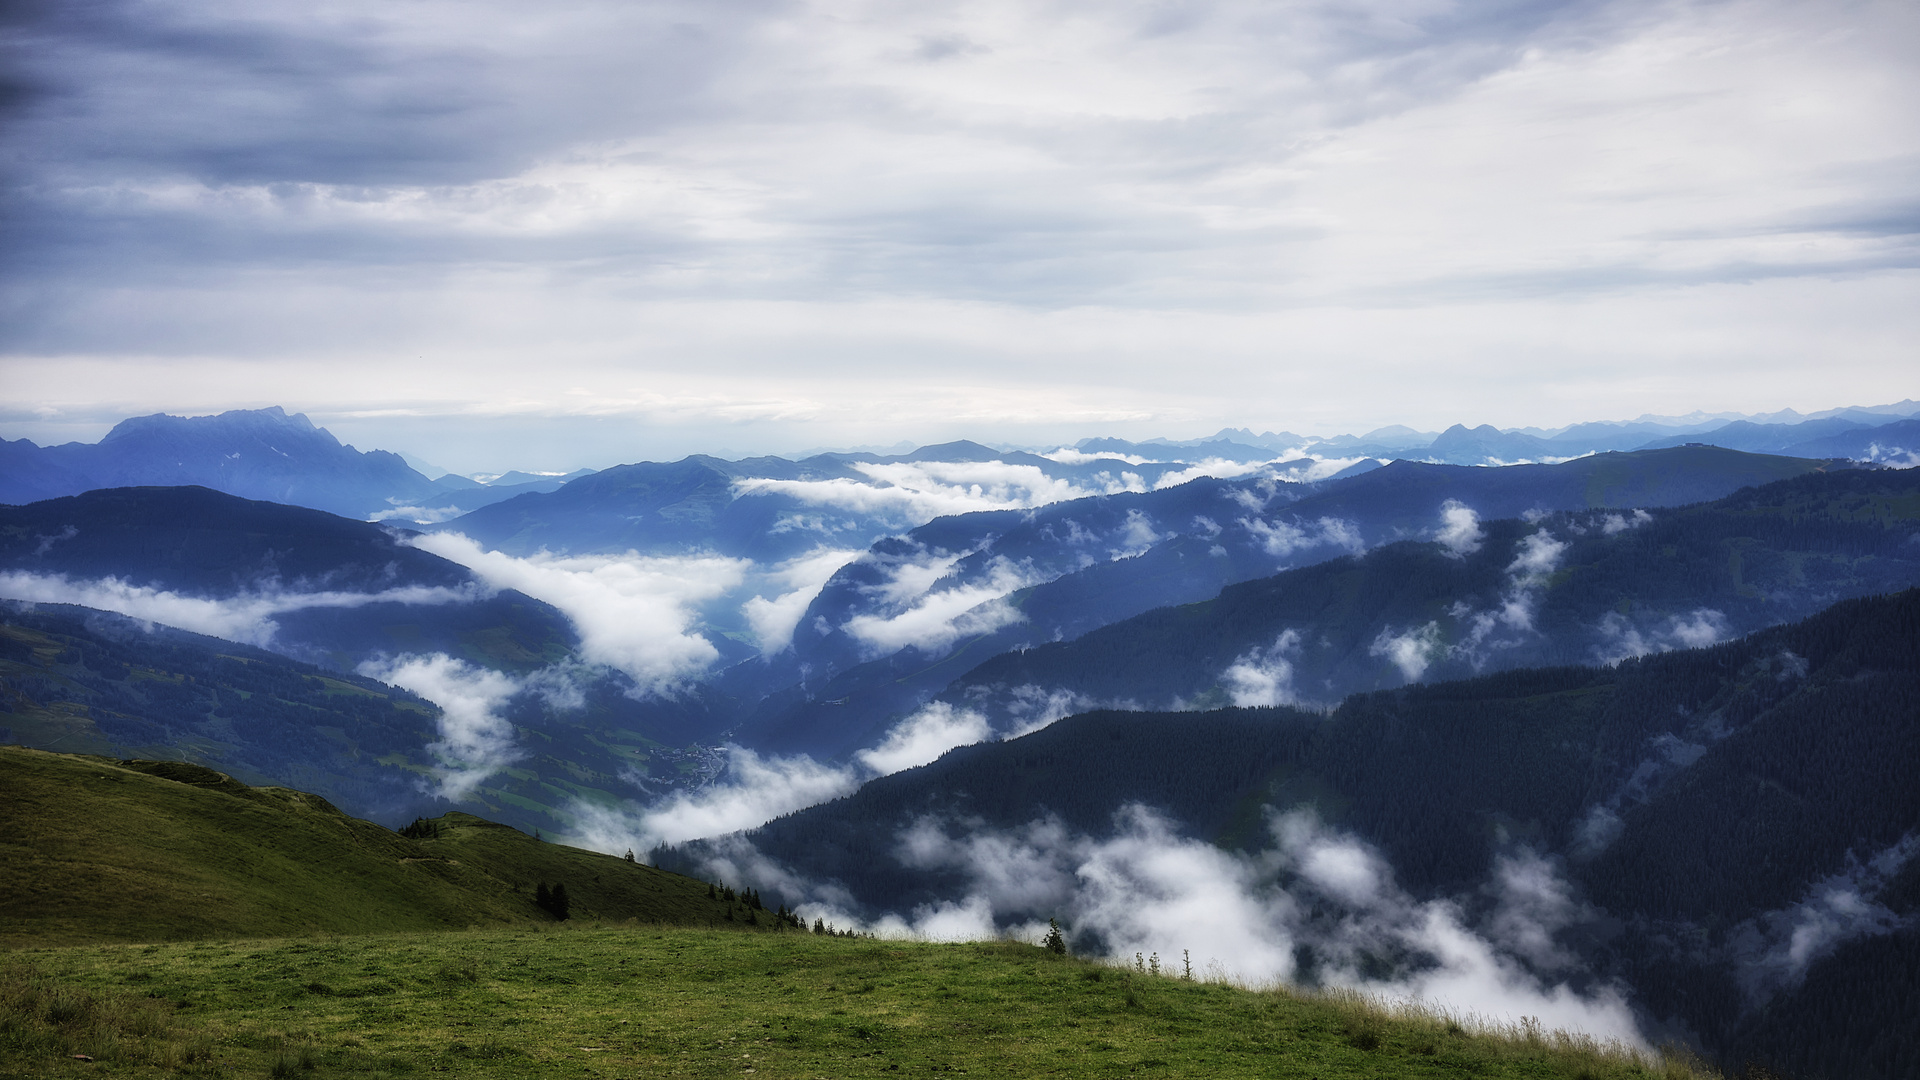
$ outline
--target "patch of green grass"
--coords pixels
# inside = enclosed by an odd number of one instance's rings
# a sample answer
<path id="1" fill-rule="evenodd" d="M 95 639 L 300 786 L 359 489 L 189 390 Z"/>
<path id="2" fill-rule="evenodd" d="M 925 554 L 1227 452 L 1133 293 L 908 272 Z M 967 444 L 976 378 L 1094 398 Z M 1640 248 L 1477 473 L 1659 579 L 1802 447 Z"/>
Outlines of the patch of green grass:
<path id="1" fill-rule="evenodd" d="M 1685 1062 L 1637 1055 L 1527 1023 L 1500 1030 L 1352 995 L 1315 996 L 1121 972 L 1014 943 L 937 944 L 653 927 L 562 926 L 437 934 L 50 949 L 16 952 L 0 980 L 0 1075 L 97 1075 L 107 1063 L 120 1076 L 349 1077 L 889 1077 L 961 1074 L 1012 1077 L 1444 1077 L 1682 1080 L 1709 1075 Z"/>
<path id="2" fill-rule="evenodd" d="M 408 839 L 376 824 L 349 818 L 319 797 L 287 789 L 249 787 L 215 771 L 183 762 L 129 762 L 0 746 L 0 947 L 97 942 L 391 932 L 552 923 L 533 901 L 539 883 L 567 885 L 573 917 L 752 928 L 727 918 L 728 904 L 708 899 L 706 883 L 598 853 L 537 840 L 514 829 L 461 813 L 446 814 L 428 837 Z"/>

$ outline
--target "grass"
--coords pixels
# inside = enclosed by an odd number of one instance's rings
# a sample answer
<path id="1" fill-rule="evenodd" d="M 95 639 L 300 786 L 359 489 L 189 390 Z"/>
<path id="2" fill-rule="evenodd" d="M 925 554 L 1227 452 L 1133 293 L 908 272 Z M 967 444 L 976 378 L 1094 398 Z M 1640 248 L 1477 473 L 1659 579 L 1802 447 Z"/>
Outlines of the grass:
<path id="1" fill-rule="evenodd" d="M 723 926 L 748 925 L 745 906 L 707 899 L 707 884 L 614 857 L 539 841 L 516 830 L 461 813 L 443 815 L 433 836 L 410 840 L 376 824 L 350 818 L 316 796 L 281 788 L 252 788 L 203 767 L 174 762 L 136 762 L 0 747 L 0 946 L 419 931 L 550 923 L 533 901 L 539 883 L 565 883 L 575 917 Z M 764 911 L 754 916 L 763 927 L 772 921 Z"/>
<path id="2" fill-rule="evenodd" d="M 430 934 L 74 947 L 17 951 L 0 964 L 0 1076 L 437 1077 L 890 1077 L 961 1074 L 995 1077 L 1297 1077 L 1309 1078 L 1448 1077 L 1682 1080 L 1709 1075 L 1684 1061 L 1639 1055 L 1527 1024 L 1491 1029 L 1453 1017 L 1348 994 L 1308 995 L 1133 973 L 1006 942 L 938 944 L 649 926 L 563 926 Z"/>

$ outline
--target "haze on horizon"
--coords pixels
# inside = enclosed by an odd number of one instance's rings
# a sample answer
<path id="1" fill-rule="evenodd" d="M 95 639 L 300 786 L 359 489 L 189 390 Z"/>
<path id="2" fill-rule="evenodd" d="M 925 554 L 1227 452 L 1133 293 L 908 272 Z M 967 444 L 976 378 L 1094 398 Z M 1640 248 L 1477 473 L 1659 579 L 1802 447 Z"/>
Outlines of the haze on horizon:
<path id="1" fill-rule="evenodd" d="M 361 447 L 404 450 L 458 469 L 565 468 L 641 459 L 963 438 L 1029 444 L 1093 435 L 1195 437 L 1229 426 L 1323 434 L 1458 423 L 1551 426 L 1640 415 L 1823 409 L 1912 398 L 1919 335 L 1920 9 L 1892 0 L 1804 6 L 1770 0 L 1448 3 L 1441 0 L 1184 4 L 559 3 L 300 4 L 111 1 L 16 6 L 0 25 L 15 92 L 0 97 L 0 436 L 90 441 L 126 415 L 285 405 Z"/>

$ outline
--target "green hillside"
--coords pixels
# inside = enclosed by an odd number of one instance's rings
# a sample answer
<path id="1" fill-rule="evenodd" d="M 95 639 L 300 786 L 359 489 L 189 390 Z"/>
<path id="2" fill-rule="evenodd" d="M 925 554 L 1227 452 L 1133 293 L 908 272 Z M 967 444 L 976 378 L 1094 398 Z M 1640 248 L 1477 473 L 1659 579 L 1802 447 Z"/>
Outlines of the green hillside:
<path id="1" fill-rule="evenodd" d="M 1614 1051 L 1519 1022 L 1495 1035 L 1464 1018 L 1388 1012 L 1358 1000 L 1245 989 L 1168 975 L 1126 972 L 1007 941 L 942 945 L 793 933 L 749 935 L 686 928 L 525 928 L 515 931 L 61 949 L 26 953 L 0 974 L 0 1075 L 71 1075 L 287 1077 L 889 1077 L 964 1074 L 987 1077 L 1313 1077 L 1322 1080 L 1461 1077 L 1609 1080 L 1708 1076 L 1684 1063 Z"/>
<path id="2" fill-rule="evenodd" d="M 533 902 L 540 884 L 565 884 L 574 918 L 746 926 L 747 907 L 707 898 L 707 884 L 618 858 L 553 844 L 469 815 L 454 812 L 411 831 L 427 834 L 414 839 L 345 815 L 317 796 L 281 788 L 251 788 L 208 768 L 176 762 L 128 762 L 0 746 L 0 946 L 156 941 L 217 937 L 371 933 L 553 923 L 553 916 Z M 753 925 L 771 927 L 772 914 L 759 911 Z"/>

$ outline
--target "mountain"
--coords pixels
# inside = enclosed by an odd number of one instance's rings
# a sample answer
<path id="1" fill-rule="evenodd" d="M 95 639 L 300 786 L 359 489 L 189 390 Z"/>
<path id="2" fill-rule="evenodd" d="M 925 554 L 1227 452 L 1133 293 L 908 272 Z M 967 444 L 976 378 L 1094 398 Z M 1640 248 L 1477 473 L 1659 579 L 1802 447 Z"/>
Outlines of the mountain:
<path id="1" fill-rule="evenodd" d="M 1843 602 L 1816 616 L 1713 647 L 1646 656 L 1611 667 L 1535 669 L 1352 696 L 1328 714 L 1280 708 L 1188 713 L 1095 712 L 1071 717 L 1025 737 L 970 746 L 743 835 L 659 852 L 663 865 L 691 865 L 718 856 L 785 884 L 784 900 L 815 891 L 878 912 L 932 911 L 983 888 L 1004 923 L 1069 911 L 1097 921 L 1114 883 L 1092 871 L 1069 872 L 1091 844 L 1147 844 L 1126 807 L 1144 803 L 1175 824 L 1180 836 L 1244 852 L 1262 882 L 1240 917 L 1283 919 L 1301 948 L 1335 948 L 1344 906 L 1368 904 L 1387 886 L 1438 903 L 1479 934 L 1511 930 L 1513 881 L 1561 915 L 1518 937 L 1511 963 L 1564 974 L 1574 962 L 1594 980 L 1621 979 L 1645 1024 L 1690 1036 L 1729 1064 L 1757 1060 L 1798 1075 L 1910 1077 L 1916 1048 L 1905 1039 L 1920 943 L 1920 787 L 1910 783 L 1920 747 L 1920 589 Z M 1305 808 L 1333 836 L 1303 862 L 1259 853 L 1286 836 L 1272 815 Z M 1379 942 L 1370 954 L 1374 979 L 1398 978 L 1434 961 Z M 1341 834 L 1377 850 L 1383 869 L 1361 872 L 1363 852 Z M 979 865 L 940 854 L 978 850 Z"/>
<path id="2" fill-rule="evenodd" d="M 558 832 L 572 829 L 580 802 L 609 805 L 644 794 L 698 786 L 718 767 L 717 758 L 687 744 L 712 735 L 706 707 L 698 695 L 643 702 L 627 695 L 630 684 L 589 672 L 516 681 L 436 670 L 449 707 L 363 676 L 309 665 L 255 648 L 88 608 L 0 601 L 0 743 L 128 757 L 187 759 L 217 768 L 248 783 L 293 786 L 320 794 L 351 813 L 396 825 L 453 806 L 527 829 Z"/>
<path id="3" fill-rule="evenodd" d="M 863 547 L 891 533 L 919 525 L 956 503 L 1049 498 L 1055 490 L 1088 493 L 1145 489 L 1186 468 L 1180 461 L 1135 465 L 1113 457 L 1066 464 L 1022 452 L 999 452 L 972 442 L 925 446 L 906 455 L 824 454 L 796 462 L 772 456 L 731 461 L 699 455 L 668 463 L 646 462 L 617 466 L 571 481 L 556 491 L 527 493 L 429 527 L 458 532 L 516 556 L 538 552 L 675 554 L 698 550 L 770 562 L 801 556 L 822 545 Z"/>
<path id="4" fill-rule="evenodd" d="M 20 506 L 0 506 L 0 595 L 111 607 L 118 603 L 158 621 L 203 627 L 344 672 L 381 655 L 440 652 L 504 671 L 528 671 L 563 657 L 578 643 L 571 625 L 556 609 L 519 593 L 487 589 L 467 568 L 407 545 L 395 530 L 314 510 L 240 498 L 199 487 L 108 489 Z"/>
<path id="5" fill-rule="evenodd" d="M 158 414 L 121 421 L 97 444 L 72 443 L 42 448 L 22 439 L 0 448 L 0 503 L 21 503 L 112 487 L 201 485 L 243 497 L 310 507 L 361 519 L 435 494 L 440 487 L 412 469 L 399 455 L 383 451 L 359 452 L 299 415 L 273 407 L 189 418 Z"/>
<path id="6" fill-rule="evenodd" d="M 1353 692 L 1517 667 L 1605 662 L 1725 638 L 1812 614 L 1837 600 L 1920 584 L 1920 470 L 1816 473 L 1743 491 L 1718 501 L 1660 513 L 1558 512 L 1477 524 L 1471 542 L 1408 541 L 1229 587 L 1212 600 L 1152 611 L 1068 641 L 1001 653 L 942 691 L 940 699 L 987 711 L 998 723 L 1012 722 L 1026 701 L 1063 695 L 1082 704 L 1134 702 L 1142 705 L 1333 702 Z"/>
<path id="7" fill-rule="evenodd" d="M 1810 472 L 1822 463 L 1698 447 L 1595 456 L 1557 464 L 1492 469 L 1401 461 L 1357 475 L 1313 483 L 1278 481 L 1271 471 L 1230 479 L 1199 479 L 1161 490 L 1060 502 L 1034 510 L 955 515 L 881 541 L 834 575 L 800 618 L 790 654 L 748 662 L 722 680 L 737 697 L 769 696 L 739 728 L 736 736 L 764 749 L 838 756 L 871 742 L 885 727 L 994 655 L 1002 668 L 1078 654 L 1060 644 L 1155 608 L 1207 600 L 1226 588 L 1282 569 L 1308 567 L 1406 537 L 1436 535 L 1450 501 L 1489 517 L 1609 508 L 1663 507 L 1727 495 L 1741 487 Z M 1003 679 L 1004 694 L 1080 692 L 1072 675 L 1058 683 Z M 1156 679 L 1168 661 L 1153 653 L 1153 662 L 1132 661 L 1138 678 Z M 1239 650 L 1271 644 L 1278 628 Z"/>

